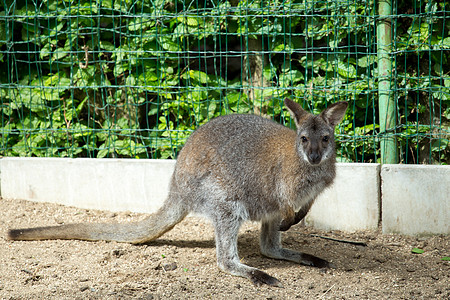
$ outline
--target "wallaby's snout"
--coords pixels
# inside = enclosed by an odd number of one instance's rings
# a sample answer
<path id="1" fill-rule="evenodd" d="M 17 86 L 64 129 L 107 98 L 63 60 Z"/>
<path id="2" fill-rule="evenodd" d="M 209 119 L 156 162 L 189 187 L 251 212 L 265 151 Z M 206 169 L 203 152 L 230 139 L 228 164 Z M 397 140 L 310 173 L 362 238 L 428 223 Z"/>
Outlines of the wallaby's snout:
<path id="1" fill-rule="evenodd" d="M 312 152 L 308 154 L 308 159 L 311 164 L 315 165 L 320 163 L 322 158 L 322 155 L 317 151 L 312 151 Z"/>

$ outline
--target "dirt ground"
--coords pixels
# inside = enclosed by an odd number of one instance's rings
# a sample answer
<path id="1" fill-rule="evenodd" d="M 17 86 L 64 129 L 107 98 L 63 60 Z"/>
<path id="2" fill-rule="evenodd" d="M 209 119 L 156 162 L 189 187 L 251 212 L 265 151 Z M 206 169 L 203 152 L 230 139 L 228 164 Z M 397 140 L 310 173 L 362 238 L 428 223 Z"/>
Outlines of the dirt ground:
<path id="1" fill-rule="evenodd" d="M 247 223 L 241 230 L 239 241 L 240 256 L 246 264 L 259 268 L 278 278 L 284 284 L 283 288 L 253 286 L 248 280 L 223 273 L 216 266 L 212 225 L 199 218 L 189 217 L 157 241 L 143 245 L 133 245 L 110 242 L 60 241 L 13 242 L 5 239 L 6 229 L 13 228 L 59 224 L 74 222 L 124 222 L 141 219 L 146 216 L 139 214 L 88 210 L 45 203 L 36 203 L 19 200 L 0 199 L 0 299 L 7 299 L 450 299 L 450 262 L 440 259 L 450 255 L 450 240 L 448 236 L 436 236 L 424 238 L 416 238 L 397 235 L 383 235 L 378 232 L 367 231 L 354 233 L 334 232 L 322 232 L 315 229 L 296 225 L 284 234 L 283 242 L 287 247 L 300 250 L 334 262 L 335 269 L 324 270 L 266 258 L 260 256 L 258 242 L 259 226 L 255 223 Z M 356 245 L 324 239 L 323 236 L 355 241 L 364 241 L 368 246 Z M 426 251 L 421 254 L 413 254 L 411 250 L 416 247 Z"/>

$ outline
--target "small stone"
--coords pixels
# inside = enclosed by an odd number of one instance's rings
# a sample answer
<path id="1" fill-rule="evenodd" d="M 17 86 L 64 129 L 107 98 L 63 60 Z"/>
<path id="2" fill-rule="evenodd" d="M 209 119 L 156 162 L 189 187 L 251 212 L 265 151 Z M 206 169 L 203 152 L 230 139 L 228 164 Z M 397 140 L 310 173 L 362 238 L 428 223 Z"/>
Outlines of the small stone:
<path id="1" fill-rule="evenodd" d="M 177 269 L 177 264 L 175 262 L 171 262 L 173 263 L 163 264 L 162 267 L 164 271 L 172 271 L 176 269 Z"/>
<path id="2" fill-rule="evenodd" d="M 82 286 L 80 289 L 81 292 L 83 292 L 89 289 L 89 286 Z"/>
<path id="3" fill-rule="evenodd" d="M 59 225 L 61 225 L 65 223 L 63 219 L 59 218 L 55 218 L 55 222 Z"/>
<path id="4" fill-rule="evenodd" d="M 117 215 L 117 213 L 113 212 L 111 212 L 107 214 L 106 217 L 111 218 L 115 218 Z"/>
<path id="5" fill-rule="evenodd" d="M 117 249 L 112 251 L 113 256 L 117 257 L 118 258 L 124 255 L 125 253 L 125 251 L 121 249 Z"/>

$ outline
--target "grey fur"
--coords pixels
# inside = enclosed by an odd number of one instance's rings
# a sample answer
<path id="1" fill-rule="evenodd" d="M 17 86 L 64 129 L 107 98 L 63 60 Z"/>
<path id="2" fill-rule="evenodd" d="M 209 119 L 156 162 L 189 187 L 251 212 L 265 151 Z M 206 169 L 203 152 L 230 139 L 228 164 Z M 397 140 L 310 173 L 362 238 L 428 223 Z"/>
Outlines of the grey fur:
<path id="1" fill-rule="evenodd" d="M 297 126 L 297 132 L 274 122 L 255 115 L 230 115 L 216 118 L 196 130 L 188 140 L 179 155 L 171 181 L 169 195 L 162 208 L 141 222 L 126 224 L 73 224 L 58 226 L 9 230 L 8 237 L 13 240 L 65 239 L 106 240 L 134 243 L 142 243 L 154 240 L 172 228 L 191 212 L 205 216 L 212 222 L 215 232 L 218 266 L 227 273 L 248 278 L 255 284 L 281 285 L 277 279 L 259 270 L 241 263 L 238 255 L 237 237 L 240 226 L 246 220 L 261 221 L 261 253 L 268 257 L 287 260 L 302 264 L 323 267 L 329 265 L 326 261 L 310 255 L 282 248 L 280 230 L 286 230 L 305 216 L 316 197 L 331 184 L 335 176 L 335 156 L 334 127 L 343 119 L 347 105 L 346 101 L 333 104 L 320 114 L 315 116 L 305 111 L 296 102 L 286 99 L 285 104 L 291 112 Z"/>

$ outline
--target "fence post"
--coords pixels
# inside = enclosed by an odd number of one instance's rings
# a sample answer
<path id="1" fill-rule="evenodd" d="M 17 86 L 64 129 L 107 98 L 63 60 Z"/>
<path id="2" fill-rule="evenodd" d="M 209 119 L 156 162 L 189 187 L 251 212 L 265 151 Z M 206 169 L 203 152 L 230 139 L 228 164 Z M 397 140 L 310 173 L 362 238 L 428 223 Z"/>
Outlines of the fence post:
<path id="1" fill-rule="evenodd" d="M 378 0 L 377 41 L 378 73 L 378 90 L 379 118 L 381 137 L 380 143 L 381 159 L 381 164 L 393 164 L 397 163 L 397 147 L 396 138 L 393 131 L 396 127 L 395 108 L 395 102 L 392 96 L 391 90 L 392 68 L 392 62 L 390 56 L 390 52 L 392 40 L 391 27 L 391 21 L 392 9 L 391 0 Z"/>

